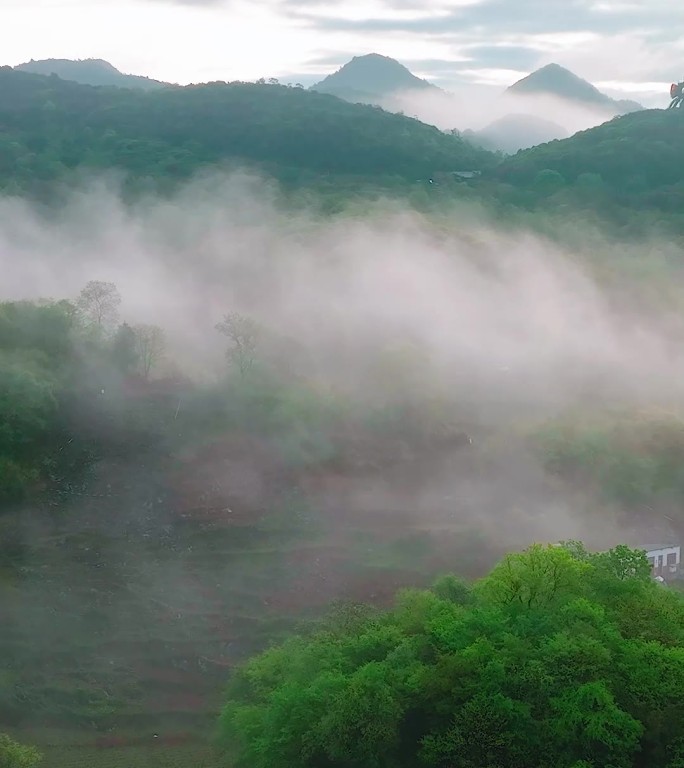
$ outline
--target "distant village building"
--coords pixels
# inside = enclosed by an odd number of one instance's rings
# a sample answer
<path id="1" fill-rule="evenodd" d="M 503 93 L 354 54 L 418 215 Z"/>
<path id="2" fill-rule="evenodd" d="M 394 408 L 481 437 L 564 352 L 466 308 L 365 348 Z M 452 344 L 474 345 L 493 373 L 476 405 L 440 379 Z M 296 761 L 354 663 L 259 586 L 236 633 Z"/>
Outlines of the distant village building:
<path id="1" fill-rule="evenodd" d="M 675 545 L 650 549 L 646 549 L 646 555 L 652 569 L 652 573 L 654 577 L 660 577 L 665 580 L 671 580 L 679 576 L 681 564 L 681 549 L 680 545 Z"/>
<path id="2" fill-rule="evenodd" d="M 454 171 L 450 174 L 453 176 L 462 179 L 471 179 L 479 177 L 481 175 L 481 171 Z"/>
<path id="3" fill-rule="evenodd" d="M 427 181 L 430 183 L 461 182 L 477 178 L 481 175 L 481 171 L 477 170 L 463 170 L 461 171 L 442 171 L 434 173 L 432 177 Z"/>

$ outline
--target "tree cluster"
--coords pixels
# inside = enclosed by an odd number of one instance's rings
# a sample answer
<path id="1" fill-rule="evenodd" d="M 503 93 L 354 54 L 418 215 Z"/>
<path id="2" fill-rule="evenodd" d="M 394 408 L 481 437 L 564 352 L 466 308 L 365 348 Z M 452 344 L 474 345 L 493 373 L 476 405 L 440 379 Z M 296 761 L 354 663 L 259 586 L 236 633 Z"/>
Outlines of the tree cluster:
<path id="1" fill-rule="evenodd" d="M 119 324 L 119 308 L 121 298 L 114 284 L 94 281 L 87 284 L 75 301 L 7 302 L 0 304 L 0 504 L 17 501 L 33 490 L 40 490 L 62 477 L 62 464 L 78 446 L 83 446 L 83 436 L 87 430 L 83 424 L 89 405 L 110 387 L 115 391 L 120 387 L 125 377 L 136 376 L 147 379 L 164 357 L 165 343 L 163 331 L 156 326 Z"/>
<path id="2" fill-rule="evenodd" d="M 468 588 L 454 577 L 442 577 L 430 591 L 408 590 L 399 595 L 394 609 L 381 615 L 357 610 L 340 611 L 312 636 L 294 638 L 249 661 L 234 677 L 220 723 L 225 745 L 238 749 L 238 765 L 259 768 L 322 766 L 393 768 L 424 766 L 439 768 L 605 768 L 674 768 L 684 761 L 681 724 L 684 720 L 684 602 L 680 595 L 653 582 L 644 553 L 621 546 L 606 553 L 590 554 L 580 543 L 536 547 L 504 558 L 487 577 Z"/>

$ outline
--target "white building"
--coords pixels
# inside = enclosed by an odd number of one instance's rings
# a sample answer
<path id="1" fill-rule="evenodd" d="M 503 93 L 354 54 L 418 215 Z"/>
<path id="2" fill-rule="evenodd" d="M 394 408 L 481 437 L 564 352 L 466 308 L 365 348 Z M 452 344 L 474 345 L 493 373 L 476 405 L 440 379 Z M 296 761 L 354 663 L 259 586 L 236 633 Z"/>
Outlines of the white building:
<path id="1" fill-rule="evenodd" d="M 661 576 L 666 579 L 674 577 L 680 571 L 681 557 L 681 547 L 678 545 L 651 549 L 647 549 L 646 554 L 654 576 Z"/>

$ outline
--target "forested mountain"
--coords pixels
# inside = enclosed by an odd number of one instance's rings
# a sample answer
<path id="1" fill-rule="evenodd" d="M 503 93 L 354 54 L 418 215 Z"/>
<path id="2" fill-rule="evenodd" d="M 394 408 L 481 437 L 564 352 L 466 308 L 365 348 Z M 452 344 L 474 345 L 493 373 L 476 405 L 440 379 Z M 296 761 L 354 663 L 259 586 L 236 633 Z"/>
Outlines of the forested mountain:
<path id="1" fill-rule="evenodd" d="M 653 207 L 675 213 L 681 211 L 684 197 L 684 179 L 681 174 L 684 163 L 684 112 L 680 110 L 648 110 L 626 115 L 561 141 L 556 141 L 524 151 L 502 162 L 492 174 L 496 179 L 544 196 L 568 190 L 602 200 L 609 205 L 628 205 L 641 208 Z"/>
<path id="2" fill-rule="evenodd" d="M 558 64 L 553 63 L 543 67 L 518 81 L 506 90 L 506 95 L 513 96 L 548 95 L 557 97 L 567 101 L 592 107 L 596 107 L 617 114 L 621 114 L 639 110 L 644 108 L 639 104 L 628 100 L 615 100 L 600 91 L 594 86 Z"/>
<path id="3" fill-rule="evenodd" d="M 337 71 L 312 87 L 313 90 L 334 95 L 352 102 L 375 103 L 397 92 L 416 90 L 440 90 L 428 82 L 415 76 L 404 66 L 394 59 L 373 53 L 367 55 L 355 57 Z"/>
<path id="4" fill-rule="evenodd" d="M 352 104 L 325 94 L 277 85 L 222 83 L 163 89 L 148 92 L 119 89 L 100 89 L 3 68 L 0 72 L 0 122 L 2 126 L 2 186 L 22 188 L 61 177 L 71 169 L 116 167 L 137 175 L 182 179 L 204 165 L 234 160 L 258 164 L 281 176 L 288 168 L 296 176 L 304 173 L 327 174 L 388 175 L 417 179 L 439 171 L 480 168 L 493 164 L 493 156 L 456 136 L 448 135 L 419 121 L 369 106 Z"/>
<path id="5" fill-rule="evenodd" d="M 100 59 L 73 60 L 65 59 L 49 59 L 45 60 L 34 60 L 14 67 L 19 71 L 48 76 L 54 74 L 62 79 L 93 86 L 109 86 L 150 90 L 163 87 L 167 84 L 146 77 L 122 73 L 108 62 Z"/>

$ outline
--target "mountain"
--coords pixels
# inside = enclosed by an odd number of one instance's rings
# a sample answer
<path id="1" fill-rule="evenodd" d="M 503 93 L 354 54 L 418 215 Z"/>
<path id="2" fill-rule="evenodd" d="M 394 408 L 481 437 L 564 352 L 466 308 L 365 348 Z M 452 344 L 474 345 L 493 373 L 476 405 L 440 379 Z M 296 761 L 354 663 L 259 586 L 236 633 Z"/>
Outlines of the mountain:
<path id="1" fill-rule="evenodd" d="M 641 210 L 656 208 L 678 216 L 684 211 L 684 179 L 682 175 L 684 164 L 684 110 L 644 110 L 616 118 L 594 128 L 580 132 L 567 139 L 524 150 L 502 162 L 491 174 L 494 178 L 511 186 L 542 193 L 550 187 L 572 194 L 601 194 L 613 205 L 624 205 Z"/>
<path id="2" fill-rule="evenodd" d="M 567 138 L 570 134 L 565 128 L 551 121 L 530 114 L 511 114 L 498 119 L 479 131 L 467 131 L 463 133 L 463 137 L 486 149 L 513 154 L 521 149 L 525 149 L 559 139 Z"/>
<path id="3" fill-rule="evenodd" d="M 310 88 L 321 93 L 327 93 L 352 102 L 374 103 L 399 91 L 439 89 L 435 86 L 415 76 L 404 66 L 395 60 L 375 53 L 355 57 L 337 71 Z"/>
<path id="4" fill-rule="evenodd" d="M 48 76 L 54 74 L 62 79 L 92 86 L 110 86 L 148 90 L 164 87 L 166 84 L 146 77 L 124 74 L 108 62 L 98 59 L 75 60 L 61 59 L 46 59 L 48 60 L 31 61 L 14 67 L 19 71 Z"/>
<path id="5" fill-rule="evenodd" d="M 557 64 L 554 63 L 547 65 L 516 82 L 506 90 L 506 94 L 512 96 L 551 95 L 572 102 L 599 109 L 616 114 L 622 114 L 644 109 L 641 105 L 636 102 L 627 100 L 615 100 L 600 91 L 590 83 Z"/>
<path id="6" fill-rule="evenodd" d="M 494 155 L 420 121 L 365 105 L 351 104 L 329 95 L 303 89 L 269 84 L 219 83 L 141 91 L 92 87 L 0 67 L 0 157 L 3 161 L 0 187 L 18 185 L 20 189 L 66 176 L 69 170 L 84 168 L 120 168 L 135 177 L 169 180 L 186 178 L 200 169 L 227 162 L 255 165 L 282 178 L 299 179 L 307 174 L 339 176 L 394 176 L 415 181 L 439 171 L 482 169 L 494 165 Z"/>

